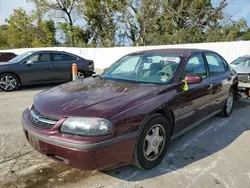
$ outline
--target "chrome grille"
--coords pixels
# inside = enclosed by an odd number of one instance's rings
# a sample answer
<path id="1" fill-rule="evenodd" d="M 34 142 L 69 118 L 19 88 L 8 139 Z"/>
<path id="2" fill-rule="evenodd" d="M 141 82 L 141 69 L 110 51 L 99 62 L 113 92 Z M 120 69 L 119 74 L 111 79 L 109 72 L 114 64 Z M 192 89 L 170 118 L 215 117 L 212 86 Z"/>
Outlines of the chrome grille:
<path id="1" fill-rule="evenodd" d="M 33 107 L 32 107 L 29 114 L 29 118 L 32 123 L 33 126 L 36 127 L 41 128 L 39 129 L 44 129 L 48 130 L 53 128 L 57 122 L 58 120 L 54 118 L 47 117 L 42 115 Z"/>
<path id="2" fill-rule="evenodd" d="M 238 74 L 239 82 L 248 83 L 250 83 L 250 74 Z"/>

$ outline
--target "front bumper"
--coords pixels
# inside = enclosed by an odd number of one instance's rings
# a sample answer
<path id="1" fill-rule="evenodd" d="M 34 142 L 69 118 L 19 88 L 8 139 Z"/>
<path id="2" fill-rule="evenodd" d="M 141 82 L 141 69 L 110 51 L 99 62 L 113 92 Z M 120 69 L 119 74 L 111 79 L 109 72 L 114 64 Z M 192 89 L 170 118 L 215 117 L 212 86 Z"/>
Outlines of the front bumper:
<path id="1" fill-rule="evenodd" d="M 88 144 L 84 144 L 77 142 L 69 142 L 57 137 L 55 133 L 48 133 L 45 131 L 41 131 L 33 127 L 28 117 L 28 109 L 23 112 L 22 123 L 23 129 L 27 139 L 34 149 L 47 156 L 62 163 L 70 165 L 75 168 L 78 168 L 84 170 L 96 170 L 107 169 L 132 163 L 136 134 L 137 133 L 133 133 L 120 137 L 114 139 L 101 142 Z"/>

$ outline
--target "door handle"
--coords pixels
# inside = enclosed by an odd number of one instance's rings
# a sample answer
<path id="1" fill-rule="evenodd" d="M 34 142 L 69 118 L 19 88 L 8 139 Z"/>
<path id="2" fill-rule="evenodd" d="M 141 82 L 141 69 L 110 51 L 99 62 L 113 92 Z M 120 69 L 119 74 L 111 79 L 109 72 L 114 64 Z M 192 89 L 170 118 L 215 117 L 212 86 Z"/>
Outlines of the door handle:
<path id="1" fill-rule="evenodd" d="M 228 77 L 228 79 L 226 80 L 231 81 L 232 79 L 232 77 Z"/>
<path id="2" fill-rule="evenodd" d="M 52 65 L 49 65 L 44 68 L 52 68 Z"/>

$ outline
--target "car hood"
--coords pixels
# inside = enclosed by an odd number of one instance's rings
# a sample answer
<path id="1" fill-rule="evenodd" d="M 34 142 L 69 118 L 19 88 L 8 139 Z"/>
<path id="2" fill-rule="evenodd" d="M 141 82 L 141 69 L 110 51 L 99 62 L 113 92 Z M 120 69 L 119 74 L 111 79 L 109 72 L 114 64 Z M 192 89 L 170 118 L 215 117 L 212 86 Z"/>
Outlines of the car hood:
<path id="1" fill-rule="evenodd" d="M 98 117 L 102 117 L 109 112 L 115 110 L 120 107 L 127 105 L 147 95 L 155 93 L 160 86 L 144 84 L 133 84 L 133 83 L 105 80 L 98 78 L 86 78 L 84 79 L 75 81 L 64 84 L 53 88 L 43 92 L 35 96 L 34 102 L 34 106 L 38 112 L 45 116 L 63 118 L 61 117 L 75 116 Z"/>
<path id="2" fill-rule="evenodd" d="M 241 66 L 239 65 L 234 65 L 232 64 L 230 65 L 232 68 L 233 69 L 238 73 L 241 74 L 250 73 L 250 67 Z"/>

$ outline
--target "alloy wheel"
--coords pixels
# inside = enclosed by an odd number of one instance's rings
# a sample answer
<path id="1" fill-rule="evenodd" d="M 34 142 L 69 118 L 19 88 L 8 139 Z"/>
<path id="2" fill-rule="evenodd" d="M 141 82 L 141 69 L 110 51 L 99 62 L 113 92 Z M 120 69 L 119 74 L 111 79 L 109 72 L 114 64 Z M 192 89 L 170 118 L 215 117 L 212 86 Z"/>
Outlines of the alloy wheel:
<path id="1" fill-rule="evenodd" d="M 165 139 L 166 137 L 164 129 L 161 124 L 156 124 L 158 125 L 154 125 L 148 132 L 146 138 L 145 136 L 143 151 L 145 158 L 149 161 L 153 161 L 162 153 L 165 143 Z"/>
<path id="2" fill-rule="evenodd" d="M 6 76 L 1 77 L 0 82 L 0 87 L 6 91 L 11 91 L 15 89 L 17 87 L 18 83 L 16 79 L 15 77 L 14 79 L 14 77 L 10 75 L 6 75 Z"/>

